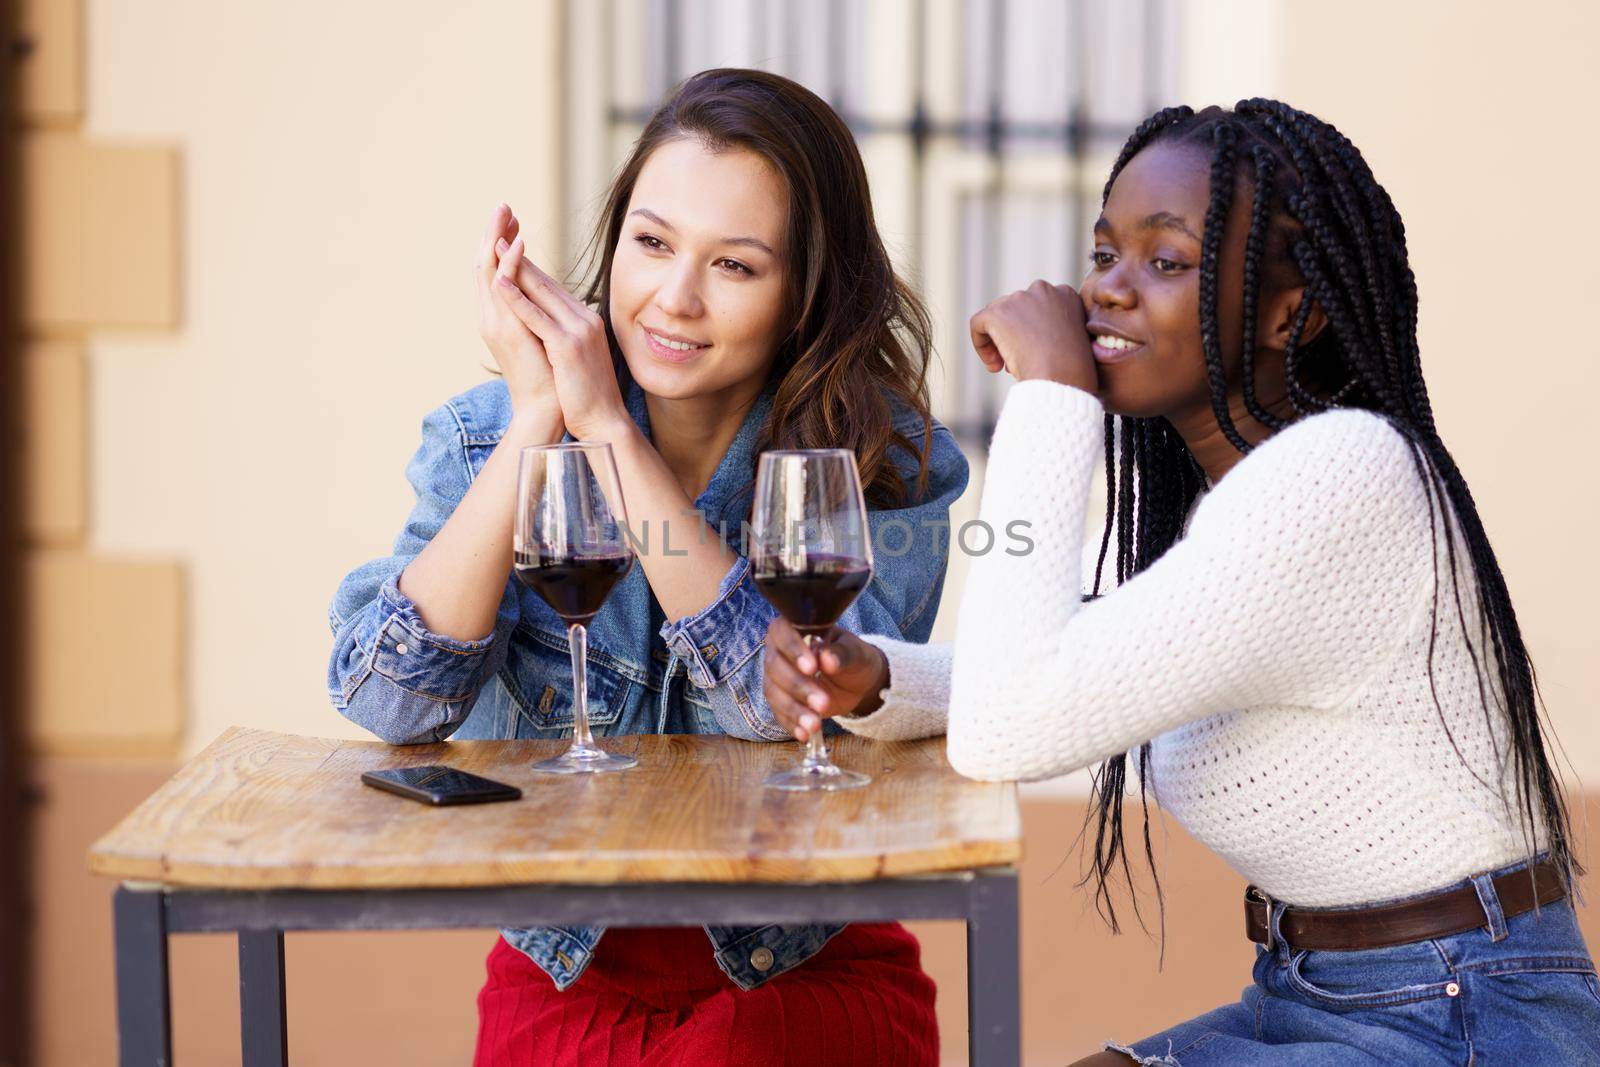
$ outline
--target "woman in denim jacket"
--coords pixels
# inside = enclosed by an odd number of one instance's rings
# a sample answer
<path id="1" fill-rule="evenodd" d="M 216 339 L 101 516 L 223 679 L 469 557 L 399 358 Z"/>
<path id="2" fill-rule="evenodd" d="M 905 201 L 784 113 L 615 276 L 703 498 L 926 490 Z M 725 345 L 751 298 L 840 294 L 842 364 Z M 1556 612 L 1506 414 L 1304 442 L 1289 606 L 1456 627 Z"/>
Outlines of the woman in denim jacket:
<path id="1" fill-rule="evenodd" d="M 642 563 L 617 586 L 589 630 L 589 713 L 596 734 L 718 732 L 758 742 L 806 736 L 779 725 L 762 694 L 760 649 L 775 613 L 753 586 L 743 544 L 758 451 L 771 447 L 847 447 L 856 450 L 879 553 L 874 578 L 841 622 L 853 629 L 927 640 L 947 563 L 948 509 L 967 484 L 967 464 L 947 430 L 930 419 L 927 396 L 928 320 L 916 298 L 895 275 L 873 221 L 865 171 L 848 129 L 820 99 L 791 81 L 759 72 L 723 70 L 693 76 L 651 118 L 609 194 L 594 241 L 596 267 L 581 301 L 525 258 L 517 221 L 503 204 L 494 214 L 477 255 L 480 326 L 501 376 L 451 400 L 424 420 L 422 445 L 407 470 L 418 500 L 392 552 L 347 576 L 333 602 L 330 698 L 343 714 L 394 745 L 462 738 L 555 738 L 572 728 L 572 687 L 564 623 L 511 577 L 511 530 L 518 450 L 570 438 L 611 442 Z M 753 1063 L 794 1055 L 834 1064 L 935 1061 L 932 983 L 920 969 L 916 942 L 899 925 L 707 927 L 710 942 L 693 930 L 611 930 L 590 927 L 506 930 L 488 960 L 489 982 L 481 993 L 478 1063 L 646 1061 L 677 1056 Z M 816 1017 L 819 1004 L 842 1005 L 827 1021 Z M 863 998 L 876 1012 L 843 1009 Z"/>

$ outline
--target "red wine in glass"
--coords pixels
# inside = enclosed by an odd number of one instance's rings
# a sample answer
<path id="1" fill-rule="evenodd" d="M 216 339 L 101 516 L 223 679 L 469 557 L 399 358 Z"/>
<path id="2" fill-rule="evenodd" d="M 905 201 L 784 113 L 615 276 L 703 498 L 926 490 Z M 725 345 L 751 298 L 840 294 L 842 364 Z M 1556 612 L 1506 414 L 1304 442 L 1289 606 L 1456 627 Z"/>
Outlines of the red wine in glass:
<path id="1" fill-rule="evenodd" d="M 514 571 L 519 581 L 539 595 L 567 625 L 590 623 L 617 582 L 627 575 L 633 563 L 632 554 L 586 555 L 544 555 L 537 552 L 518 553 L 515 558 Z"/>
<path id="2" fill-rule="evenodd" d="M 854 453 L 848 449 L 768 451 L 759 458 L 748 552 L 755 583 L 765 597 L 815 647 L 869 583 L 872 573 L 869 526 Z M 806 755 L 798 767 L 772 775 L 764 784 L 770 788 L 790 790 L 836 790 L 866 785 L 869 777 L 841 768 L 830 759 L 820 728 L 808 737 Z"/>
<path id="3" fill-rule="evenodd" d="M 755 572 L 755 583 L 769 602 L 804 635 L 825 635 L 871 579 L 872 567 L 856 557 L 813 554 L 806 557 L 802 566 L 789 570 L 773 560 L 766 560 Z"/>
<path id="4" fill-rule="evenodd" d="M 541 773 L 591 773 L 624 769 L 637 765 L 635 758 L 606 752 L 595 745 L 588 721 L 586 672 L 587 628 L 616 584 L 628 573 L 634 559 L 625 537 L 627 519 L 618 476 L 609 444 L 576 442 L 525 448 L 520 453 L 518 492 L 513 532 L 513 571 L 520 582 L 538 594 L 567 625 L 573 676 L 574 729 L 572 745 L 560 755 L 533 765 Z"/>

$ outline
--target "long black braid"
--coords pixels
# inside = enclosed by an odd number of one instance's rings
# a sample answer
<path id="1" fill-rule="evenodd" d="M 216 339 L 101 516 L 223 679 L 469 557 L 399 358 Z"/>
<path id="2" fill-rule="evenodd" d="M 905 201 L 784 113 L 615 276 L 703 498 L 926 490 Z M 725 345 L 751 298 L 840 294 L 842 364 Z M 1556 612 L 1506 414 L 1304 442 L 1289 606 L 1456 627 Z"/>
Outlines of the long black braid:
<path id="1" fill-rule="evenodd" d="M 1505 582 L 1464 477 L 1438 435 L 1422 371 L 1417 336 L 1417 292 L 1400 215 L 1354 145 L 1335 127 L 1276 100 L 1243 100 L 1232 109 L 1175 107 L 1156 112 L 1134 131 L 1115 162 L 1103 192 L 1103 202 L 1124 166 L 1142 149 L 1159 141 L 1191 144 L 1211 150 L 1210 197 L 1203 230 L 1200 272 L 1200 329 L 1213 411 L 1223 435 L 1243 454 L 1251 450 L 1230 415 L 1217 303 L 1220 243 L 1240 177 L 1249 183 L 1252 201 L 1243 272 L 1242 382 L 1244 403 L 1251 416 L 1272 430 L 1284 426 L 1255 396 L 1256 316 L 1263 285 L 1304 285 L 1307 296 L 1295 314 L 1285 350 L 1288 397 L 1299 417 L 1338 407 L 1360 407 L 1385 417 L 1410 443 L 1416 469 L 1428 489 L 1431 528 L 1445 546 L 1444 559 L 1435 554 L 1435 613 L 1428 655 L 1430 687 L 1437 639 L 1440 564 L 1449 570 L 1451 594 L 1475 669 L 1486 722 L 1499 705 L 1509 723 L 1517 810 L 1531 854 L 1541 831 L 1552 862 L 1568 886 L 1583 870 L 1572 853 L 1569 814 L 1547 748 L 1542 703 Z M 1181 537 L 1186 517 L 1207 482 L 1183 440 L 1165 419 L 1106 416 L 1107 512 L 1092 596 L 1098 596 L 1113 540 L 1118 585 L 1149 566 Z M 1126 755 L 1107 760 L 1094 771 L 1093 849 L 1084 883 L 1093 882 L 1096 904 L 1114 931 L 1119 928 L 1108 884 L 1119 871 L 1132 883 L 1121 823 L 1128 762 Z M 1476 647 L 1468 630 L 1457 566 L 1462 555 L 1471 563 L 1482 627 Z M 1150 744 L 1137 750 L 1146 859 L 1162 900 L 1149 832 L 1147 792 Z M 1324 314 L 1328 327 L 1305 341 L 1313 305 Z"/>

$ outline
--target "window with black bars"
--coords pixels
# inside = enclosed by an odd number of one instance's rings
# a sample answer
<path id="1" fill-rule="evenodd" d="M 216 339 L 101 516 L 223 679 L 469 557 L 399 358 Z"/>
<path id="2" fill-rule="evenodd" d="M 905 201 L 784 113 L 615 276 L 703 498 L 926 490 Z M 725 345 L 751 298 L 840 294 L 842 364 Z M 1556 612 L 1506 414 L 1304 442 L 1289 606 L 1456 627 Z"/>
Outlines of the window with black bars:
<path id="1" fill-rule="evenodd" d="M 673 84 L 696 71 L 717 66 L 752 66 L 792 77 L 828 100 L 855 132 L 871 177 L 878 222 L 903 272 L 919 286 L 935 317 L 938 358 L 933 377 L 935 412 L 967 446 L 986 446 L 1007 381 L 986 374 L 971 353 L 966 320 L 988 300 L 1041 278 L 1076 284 L 1084 275 L 1101 185 L 1118 148 L 1140 118 L 1172 100 L 1176 91 L 1176 0 L 603 0 L 567 0 L 568 206 L 579 236 L 586 232 L 605 186 L 650 112 Z"/>

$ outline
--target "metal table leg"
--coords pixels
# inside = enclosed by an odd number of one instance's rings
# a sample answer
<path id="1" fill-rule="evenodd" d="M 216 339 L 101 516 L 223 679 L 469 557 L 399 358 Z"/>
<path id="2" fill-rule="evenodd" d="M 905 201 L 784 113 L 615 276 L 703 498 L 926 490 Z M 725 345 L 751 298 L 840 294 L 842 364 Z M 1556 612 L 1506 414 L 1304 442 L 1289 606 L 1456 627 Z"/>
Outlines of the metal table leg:
<path id="1" fill-rule="evenodd" d="M 969 994 L 969 1056 L 972 1067 L 993 1067 L 1020 1064 L 1020 980 L 1018 900 L 1015 872 L 978 874 L 969 886 L 967 928 Z"/>
<path id="2" fill-rule="evenodd" d="M 287 1067 L 284 943 L 282 930 L 240 930 L 238 934 L 242 1047 L 244 1067 Z"/>
<path id="3" fill-rule="evenodd" d="M 241 1015 L 246 1067 L 280 1067 L 287 1062 L 283 933 L 288 930 L 391 930 L 575 924 L 638 925 L 754 925 L 773 922 L 799 924 L 837 919 L 864 922 L 898 919 L 964 919 L 968 930 L 970 1049 L 972 1067 L 999 1067 L 1021 1062 L 1018 897 L 1015 870 L 991 869 L 942 877 L 824 885 L 665 884 L 358 890 L 222 890 L 125 885 L 116 896 L 119 1021 L 123 1066 L 171 1065 L 166 934 L 231 931 L 239 936 Z"/>
<path id="4" fill-rule="evenodd" d="M 167 933 L 164 893 L 157 888 L 135 888 L 125 885 L 116 890 L 113 902 L 119 1053 L 121 1067 L 170 1067 L 172 1062 Z"/>

